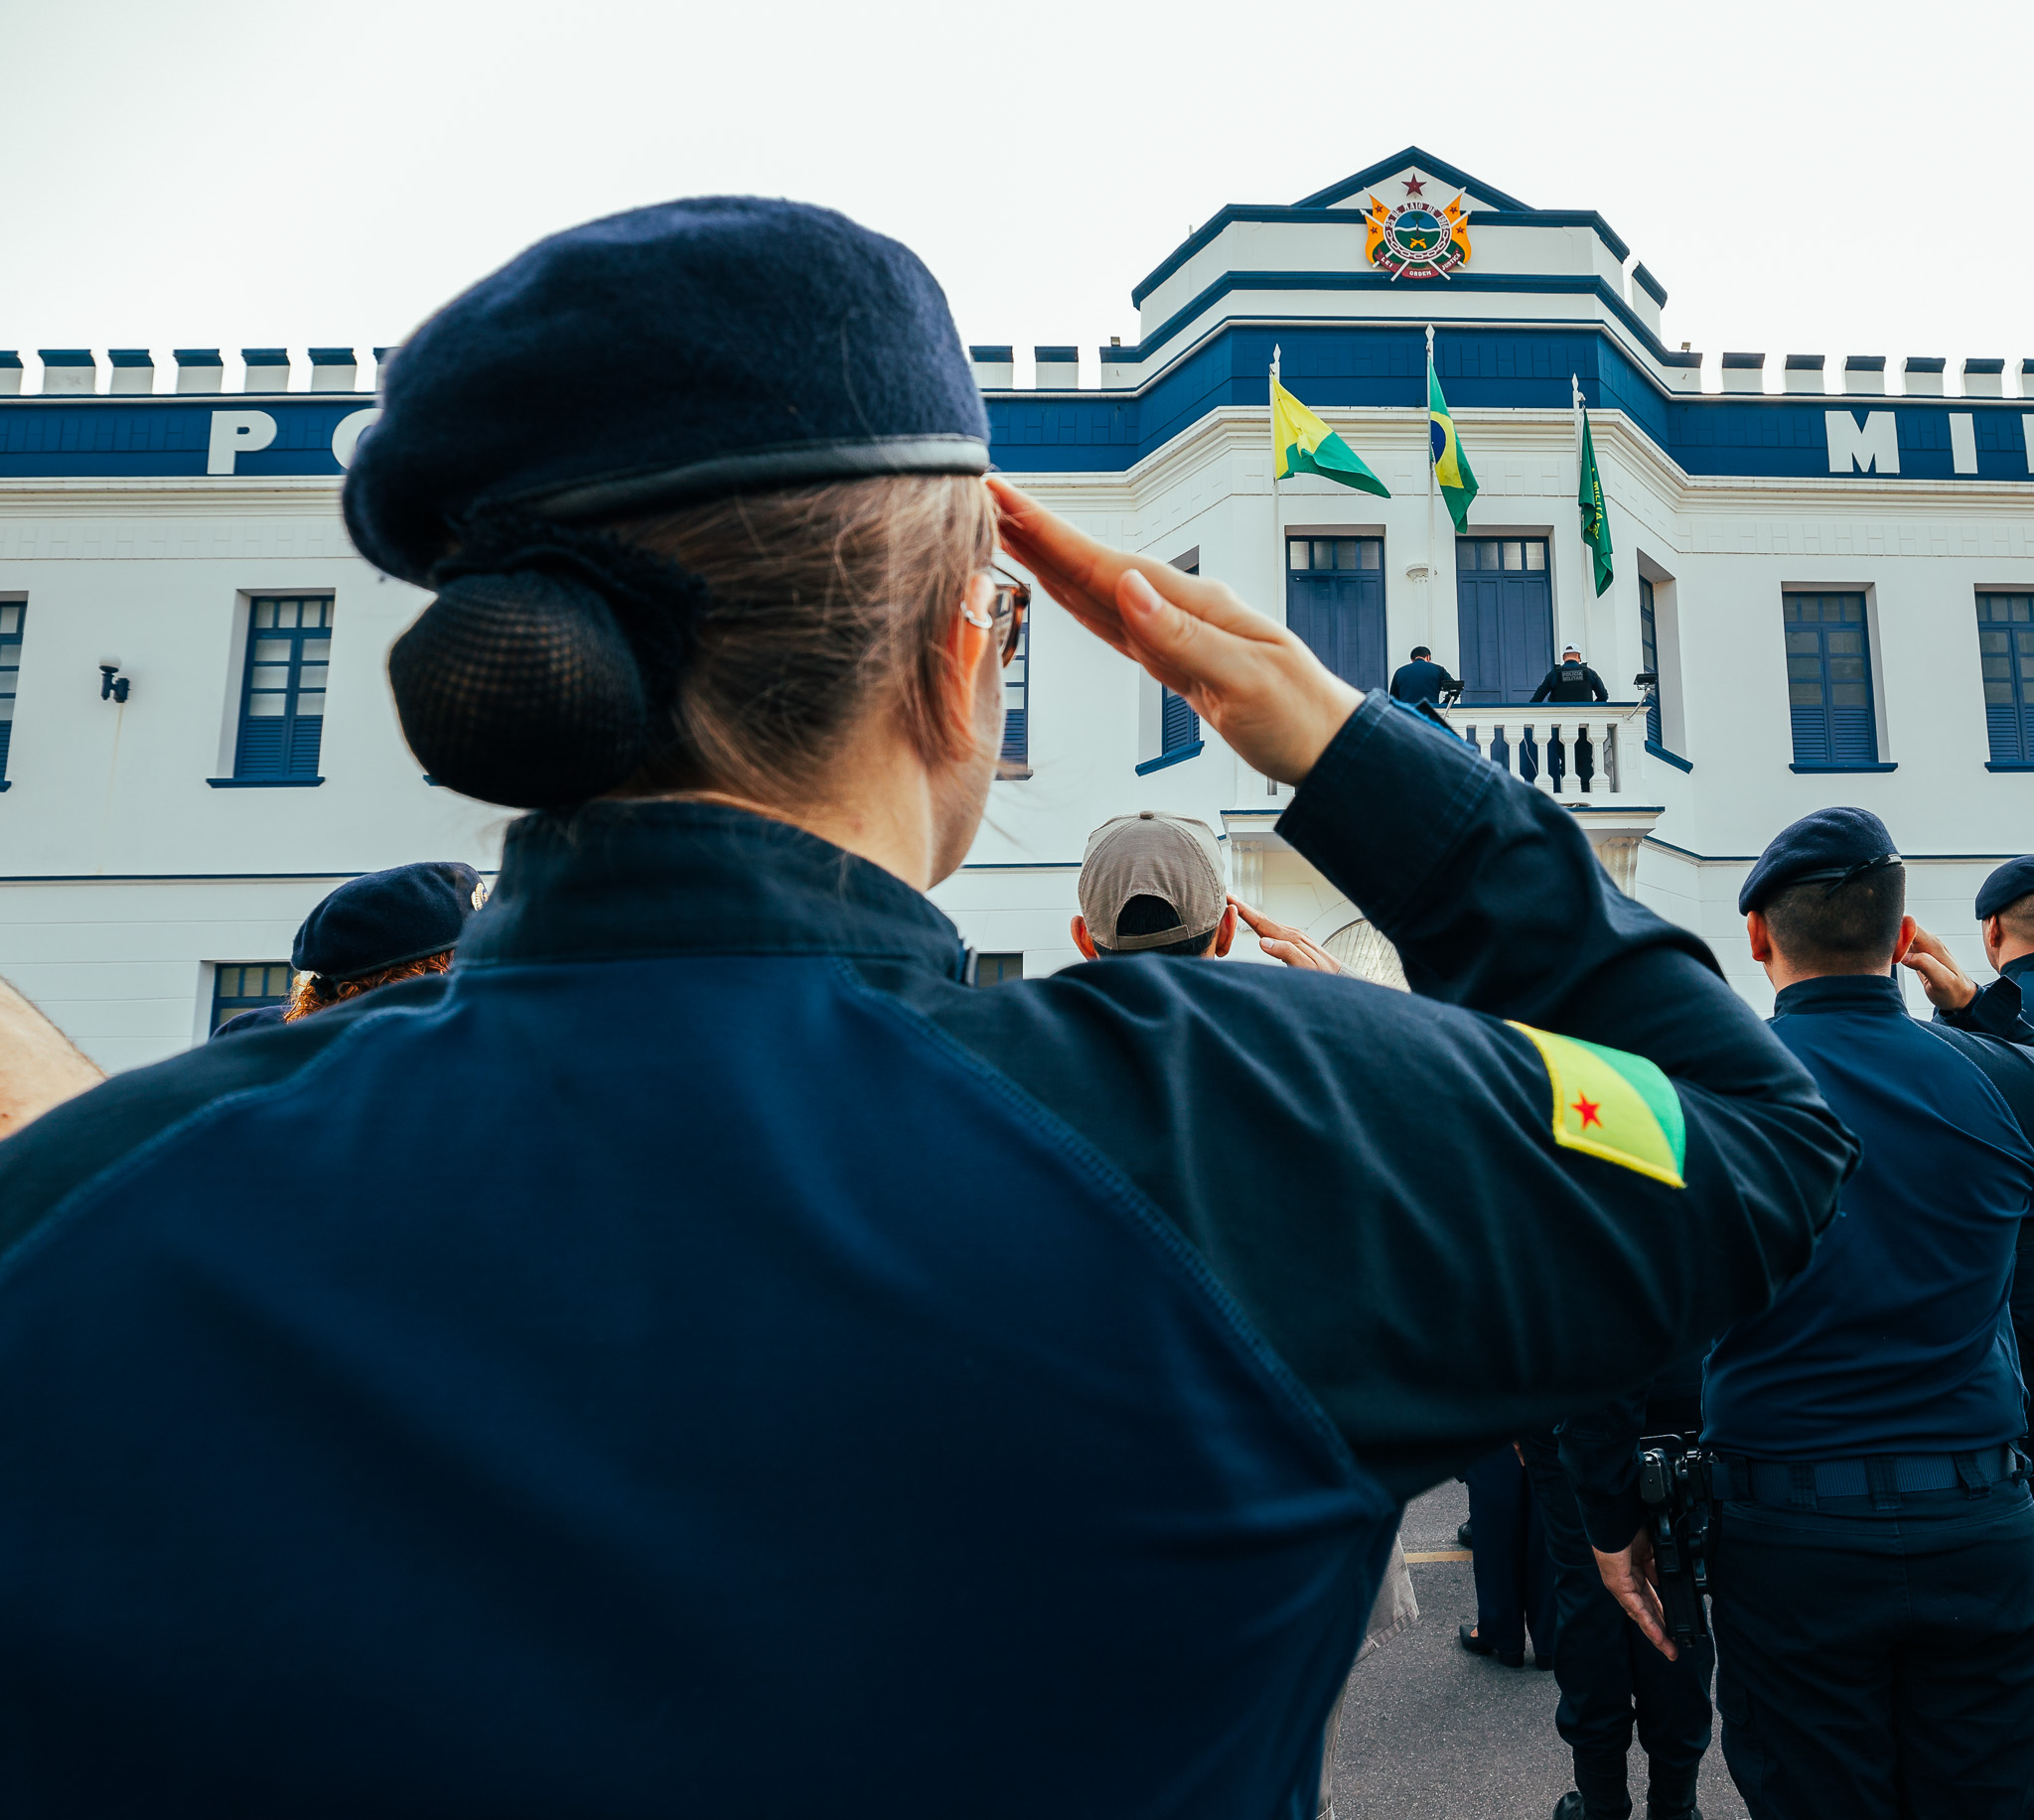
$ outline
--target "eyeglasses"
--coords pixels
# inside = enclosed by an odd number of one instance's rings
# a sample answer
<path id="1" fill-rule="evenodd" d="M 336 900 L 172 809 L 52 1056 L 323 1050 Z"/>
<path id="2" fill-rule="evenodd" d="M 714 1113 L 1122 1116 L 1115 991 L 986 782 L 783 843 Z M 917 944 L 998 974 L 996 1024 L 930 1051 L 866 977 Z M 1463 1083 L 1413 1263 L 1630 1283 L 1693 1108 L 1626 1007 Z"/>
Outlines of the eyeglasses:
<path id="1" fill-rule="evenodd" d="M 993 630 L 1000 652 L 1002 666 L 1008 667 L 1016 656 L 1031 596 L 1030 585 L 1011 576 L 992 564 L 989 572 L 997 578 L 991 616 L 985 619 L 977 618 L 971 610 L 963 609 L 963 617 L 976 629 Z"/>

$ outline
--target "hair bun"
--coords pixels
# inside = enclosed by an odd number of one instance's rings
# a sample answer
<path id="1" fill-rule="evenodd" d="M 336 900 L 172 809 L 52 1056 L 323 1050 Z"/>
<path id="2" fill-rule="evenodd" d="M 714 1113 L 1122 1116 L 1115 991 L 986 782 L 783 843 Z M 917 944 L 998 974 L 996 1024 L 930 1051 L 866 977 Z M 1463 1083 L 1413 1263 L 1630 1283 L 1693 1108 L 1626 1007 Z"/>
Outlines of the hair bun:
<path id="1" fill-rule="evenodd" d="M 459 574 L 394 644 L 386 661 L 401 728 L 413 753 L 435 780 L 480 800 L 523 808 L 564 808 L 624 782 L 644 757 L 649 731 L 648 691 L 638 656 L 608 601 L 591 586 L 568 576 L 522 568 Z"/>

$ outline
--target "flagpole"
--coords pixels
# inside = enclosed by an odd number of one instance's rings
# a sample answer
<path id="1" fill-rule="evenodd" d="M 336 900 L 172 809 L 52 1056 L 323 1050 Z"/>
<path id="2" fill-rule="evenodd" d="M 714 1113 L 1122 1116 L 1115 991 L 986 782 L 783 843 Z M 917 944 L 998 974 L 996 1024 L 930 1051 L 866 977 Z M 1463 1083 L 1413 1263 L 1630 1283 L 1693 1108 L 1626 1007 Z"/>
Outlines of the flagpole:
<path id="1" fill-rule="evenodd" d="M 1428 456 L 1428 489 L 1426 597 L 1426 641 L 1430 647 L 1437 634 L 1436 551 L 1436 475 L 1432 446 L 1431 393 L 1434 329 L 1430 323 L 1425 329 L 1428 390 L 1427 410 L 1428 418 L 1424 439 Z M 1462 661 L 1458 650 L 1456 662 Z"/>
<path id="2" fill-rule="evenodd" d="M 1578 375 L 1571 373 L 1571 412 L 1577 480 L 1575 490 L 1578 500 L 1581 492 L 1583 447 L 1582 443 L 1583 401 Z M 1577 575 L 1593 583 L 1593 570 L 1590 551 L 1582 535 L 1578 511 L 1577 534 L 1581 565 Z M 1568 623 L 1563 641 L 1580 643 L 1574 624 L 1577 610 L 1573 606 L 1563 617 Z M 1584 612 L 1588 596 L 1580 596 Z"/>

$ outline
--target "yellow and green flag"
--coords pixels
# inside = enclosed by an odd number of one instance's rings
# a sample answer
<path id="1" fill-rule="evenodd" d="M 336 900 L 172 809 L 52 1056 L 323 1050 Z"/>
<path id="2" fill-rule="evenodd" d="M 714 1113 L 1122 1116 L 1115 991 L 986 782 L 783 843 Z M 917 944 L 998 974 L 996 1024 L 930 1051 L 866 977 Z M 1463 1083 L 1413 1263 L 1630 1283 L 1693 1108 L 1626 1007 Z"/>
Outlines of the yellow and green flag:
<path id="1" fill-rule="evenodd" d="M 1388 490 L 1339 435 L 1318 416 L 1282 386 L 1274 370 L 1269 380 L 1274 452 L 1274 479 L 1285 480 L 1296 474 L 1317 474 L 1340 484 L 1383 497 L 1389 497 Z"/>
<path id="2" fill-rule="evenodd" d="M 1581 539 L 1592 552 L 1595 592 L 1598 597 L 1609 588 L 1613 579 L 1613 555 L 1603 489 L 1595 458 L 1587 411 L 1584 407 L 1581 413 L 1578 493 Z"/>
<path id="3" fill-rule="evenodd" d="M 1430 422 L 1430 455 L 1434 474 L 1459 535 L 1468 533 L 1467 511 L 1478 490 L 1477 481 L 1456 436 L 1452 418 L 1429 355 L 1427 366 Z"/>
<path id="4" fill-rule="evenodd" d="M 1652 1178 L 1677 1189 L 1684 1187 L 1685 1127 L 1682 1108 L 1671 1082 L 1652 1060 L 1630 1052 L 1546 1032 L 1513 1021 L 1513 1026 L 1538 1050 L 1552 1086 L 1551 1126 L 1554 1142 Z"/>

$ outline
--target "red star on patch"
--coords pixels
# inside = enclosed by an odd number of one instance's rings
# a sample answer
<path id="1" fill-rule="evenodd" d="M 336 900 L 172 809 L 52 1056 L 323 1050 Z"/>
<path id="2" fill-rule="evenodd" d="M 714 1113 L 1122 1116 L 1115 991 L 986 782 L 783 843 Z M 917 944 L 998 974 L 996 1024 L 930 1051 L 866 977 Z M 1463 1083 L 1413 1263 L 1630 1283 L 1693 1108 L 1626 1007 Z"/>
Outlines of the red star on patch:
<path id="1" fill-rule="evenodd" d="M 1577 1111 L 1580 1117 L 1582 1127 L 1586 1130 L 1592 1123 L 1601 1127 L 1600 1102 L 1590 1102 L 1585 1095 L 1578 1095 L 1577 1101 L 1573 1103 L 1573 1109 Z"/>
<path id="2" fill-rule="evenodd" d="M 1404 187 L 1408 197 L 1423 195 L 1424 182 L 1414 177 L 1404 181 Z"/>

